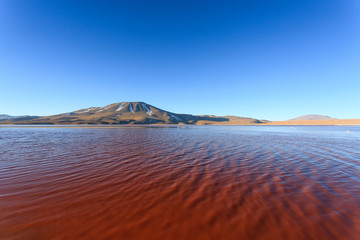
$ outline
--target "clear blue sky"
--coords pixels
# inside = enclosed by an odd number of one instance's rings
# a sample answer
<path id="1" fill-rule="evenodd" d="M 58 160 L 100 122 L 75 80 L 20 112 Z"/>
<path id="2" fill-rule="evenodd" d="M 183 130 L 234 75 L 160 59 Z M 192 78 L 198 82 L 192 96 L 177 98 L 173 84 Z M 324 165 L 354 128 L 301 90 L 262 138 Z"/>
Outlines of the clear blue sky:
<path id="1" fill-rule="evenodd" d="M 261 119 L 282 120 L 306 114 L 322 114 L 340 118 L 360 118 L 360 0 L 262 0 L 212 1 L 180 0 L 148 1 L 130 0 L 126 1 L 24 0 L 0 0 L 0 113 L 14 115 L 50 115 L 93 106 L 100 106 L 122 101 L 143 101 L 163 109 L 179 113 L 247 116 Z"/>

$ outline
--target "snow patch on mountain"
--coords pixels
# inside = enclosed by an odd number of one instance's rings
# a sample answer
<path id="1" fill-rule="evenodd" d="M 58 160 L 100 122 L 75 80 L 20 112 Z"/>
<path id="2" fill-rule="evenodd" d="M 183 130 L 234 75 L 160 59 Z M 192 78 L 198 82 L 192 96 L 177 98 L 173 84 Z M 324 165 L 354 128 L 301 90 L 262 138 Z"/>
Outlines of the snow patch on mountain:
<path id="1" fill-rule="evenodd" d="M 75 112 L 77 113 L 84 113 L 97 109 L 97 107 L 92 107 L 84 109 L 77 111 Z"/>
<path id="2" fill-rule="evenodd" d="M 108 106 L 102 107 L 97 111 L 99 112 L 103 111 L 113 106 L 110 105 Z"/>
<path id="3" fill-rule="evenodd" d="M 141 105 L 147 110 L 148 117 L 149 116 L 150 117 L 152 113 L 152 111 L 144 104 Z"/>
<path id="4" fill-rule="evenodd" d="M 172 118 L 178 121 L 182 121 L 181 120 L 178 116 L 171 114 L 170 113 L 171 118 Z"/>
<path id="5" fill-rule="evenodd" d="M 123 108 L 124 104 L 125 103 L 121 103 L 121 104 L 117 106 L 119 107 L 115 110 L 118 111 L 119 111 Z"/>

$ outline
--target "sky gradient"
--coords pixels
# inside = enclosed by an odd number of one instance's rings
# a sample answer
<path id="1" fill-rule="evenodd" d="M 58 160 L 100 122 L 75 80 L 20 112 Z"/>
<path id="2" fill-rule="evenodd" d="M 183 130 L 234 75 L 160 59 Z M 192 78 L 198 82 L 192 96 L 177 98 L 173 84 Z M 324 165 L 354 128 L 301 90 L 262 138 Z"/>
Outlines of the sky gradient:
<path id="1" fill-rule="evenodd" d="M 168 1 L 91 1 L 1 0 L 0 5 L 0 114 L 21 115 L 51 115 L 93 106 L 100 106 L 123 101 L 143 101 L 160 108 L 178 113 L 226 115 L 233 115 L 272 120 L 284 120 L 307 114 L 323 114 L 338 118 L 360 118 L 360 0 L 293 0 L 203 1 L 178 0 Z"/>

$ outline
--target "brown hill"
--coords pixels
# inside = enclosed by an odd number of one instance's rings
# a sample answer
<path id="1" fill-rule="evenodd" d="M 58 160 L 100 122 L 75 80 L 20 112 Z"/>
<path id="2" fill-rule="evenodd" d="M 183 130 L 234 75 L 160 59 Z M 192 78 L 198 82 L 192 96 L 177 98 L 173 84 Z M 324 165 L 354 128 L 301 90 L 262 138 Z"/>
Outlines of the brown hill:
<path id="1" fill-rule="evenodd" d="M 209 125 L 213 124 L 226 125 L 243 125 L 264 123 L 266 122 L 255 119 L 230 116 L 222 117 L 207 115 L 198 116 L 187 114 L 178 114 L 163 110 L 143 102 L 120 102 L 101 107 L 92 107 L 71 112 L 55 115 L 35 118 L 29 120 L 25 119 L 10 119 L 0 123 L 3 124 L 188 124 Z"/>

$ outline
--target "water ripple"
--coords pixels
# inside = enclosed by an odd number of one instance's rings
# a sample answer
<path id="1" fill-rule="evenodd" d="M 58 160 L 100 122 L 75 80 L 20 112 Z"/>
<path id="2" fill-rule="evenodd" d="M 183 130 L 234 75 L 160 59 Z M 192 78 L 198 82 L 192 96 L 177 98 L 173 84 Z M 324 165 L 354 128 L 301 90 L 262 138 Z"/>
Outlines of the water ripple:
<path id="1" fill-rule="evenodd" d="M 276 127 L 200 127 L 196 128 L 182 128 L 64 129 L 0 129 L 0 239 L 227 239 L 358 239 L 360 227 L 360 135 L 345 135 L 341 128 L 332 127 L 324 128 L 298 127 L 296 132 L 292 129 Z M 359 127 L 353 127 L 352 132 L 359 133 Z"/>

